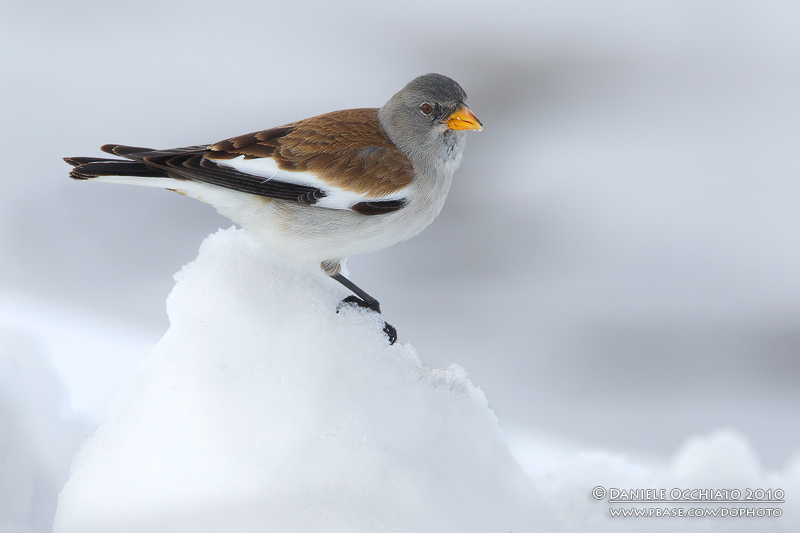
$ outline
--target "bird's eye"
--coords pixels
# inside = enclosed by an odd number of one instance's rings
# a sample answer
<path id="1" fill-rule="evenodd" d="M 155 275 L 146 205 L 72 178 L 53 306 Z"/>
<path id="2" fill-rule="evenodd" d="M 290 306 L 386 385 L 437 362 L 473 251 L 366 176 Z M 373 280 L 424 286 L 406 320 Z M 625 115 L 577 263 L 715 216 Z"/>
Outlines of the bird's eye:
<path id="1" fill-rule="evenodd" d="M 423 103 L 420 107 L 421 112 L 426 115 L 430 115 L 433 111 L 434 109 L 432 105 L 426 102 L 427 103 Z"/>

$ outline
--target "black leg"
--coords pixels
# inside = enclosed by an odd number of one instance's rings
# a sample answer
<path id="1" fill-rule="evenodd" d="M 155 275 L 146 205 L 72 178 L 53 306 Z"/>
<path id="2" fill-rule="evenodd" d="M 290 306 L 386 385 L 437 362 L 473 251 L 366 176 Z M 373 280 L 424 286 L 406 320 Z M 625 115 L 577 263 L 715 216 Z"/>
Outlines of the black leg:
<path id="1" fill-rule="evenodd" d="M 381 312 L 379 302 L 374 298 L 361 289 L 340 273 L 333 276 L 332 277 L 347 288 L 362 300 L 359 304 L 362 307 L 367 307 L 380 314 Z"/>
<path id="2" fill-rule="evenodd" d="M 381 314 L 380 306 L 379 302 L 356 285 L 340 273 L 330 276 L 346 287 L 356 295 L 345 298 L 342 303 L 351 303 L 359 306 L 368 308 L 380 314 Z M 387 335 L 390 344 L 394 344 L 397 339 L 397 333 L 396 328 L 384 321 L 384 326 L 383 330 Z"/>

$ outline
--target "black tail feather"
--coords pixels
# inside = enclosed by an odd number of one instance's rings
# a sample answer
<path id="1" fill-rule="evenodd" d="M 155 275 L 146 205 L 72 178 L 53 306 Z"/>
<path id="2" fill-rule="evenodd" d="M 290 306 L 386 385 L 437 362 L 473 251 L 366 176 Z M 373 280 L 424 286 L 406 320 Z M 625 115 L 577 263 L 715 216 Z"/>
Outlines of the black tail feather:
<path id="1" fill-rule="evenodd" d="M 90 179 L 105 176 L 127 176 L 148 178 L 153 177 L 170 177 L 166 171 L 147 164 L 135 157 L 130 157 L 130 154 L 147 153 L 152 152 L 153 149 L 112 144 L 108 144 L 101 147 L 102 151 L 114 155 L 118 155 L 132 160 L 127 160 L 89 157 L 67 157 L 63 160 L 75 167 L 70 174 L 71 178 L 81 180 Z"/>
<path id="2" fill-rule="evenodd" d="M 122 176 L 145 177 L 168 177 L 167 172 L 149 167 L 143 163 L 131 161 L 82 157 L 69 157 L 63 159 L 68 163 L 75 167 L 70 174 L 70 178 L 81 180 L 90 179 L 102 176 Z"/>
<path id="3" fill-rule="evenodd" d="M 101 147 L 104 152 L 126 159 L 79 157 L 68 157 L 64 160 L 75 167 L 70 174 L 71 178 L 78 180 L 88 180 L 105 176 L 127 176 L 137 178 L 170 178 L 181 181 L 185 180 L 196 181 L 264 197 L 291 201 L 310 205 L 327 195 L 324 191 L 313 186 L 283 181 L 243 172 L 231 167 L 219 164 L 205 157 L 210 147 L 202 145 L 164 150 L 108 144 Z M 359 203 L 359 214 L 374 215 L 399 209 L 403 205 L 398 201 Z"/>

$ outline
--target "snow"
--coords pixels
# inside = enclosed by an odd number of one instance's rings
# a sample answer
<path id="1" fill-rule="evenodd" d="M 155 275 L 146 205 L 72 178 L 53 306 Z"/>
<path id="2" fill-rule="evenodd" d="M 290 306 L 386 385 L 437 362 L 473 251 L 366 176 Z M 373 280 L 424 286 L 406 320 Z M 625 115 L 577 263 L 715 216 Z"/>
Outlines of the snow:
<path id="1" fill-rule="evenodd" d="M 5 325 L 0 325 L 0 532 L 17 533 L 49 530 L 56 507 L 56 496 L 67 479 L 70 461 L 81 441 L 89 432 L 91 427 L 86 418 L 64 409 L 66 388 L 45 355 L 37 339 Z"/>
<path id="2" fill-rule="evenodd" d="M 53 379 L 49 374 L 54 370 L 60 382 L 59 388 L 66 389 L 61 397 L 66 402 L 58 407 L 62 410 L 77 412 L 91 420 L 95 425 L 105 418 L 108 406 L 116 395 L 119 385 L 140 357 L 143 345 L 154 342 L 159 338 L 145 328 L 138 328 L 109 316 L 86 309 L 54 301 L 6 291 L 0 302 L 0 326 L 13 333 L 15 338 L 27 338 L 30 345 L 35 346 L 37 355 L 52 363 L 52 369 L 43 363 L 47 374 L 40 379 Z"/>
<path id="3" fill-rule="evenodd" d="M 783 471 L 768 471 L 761 466 L 759 457 L 745 436 L 732 429 L 720 429 L 707 434 L 693 436 L 686 440 L 669 459 L 635 457 L 635 454 L 584 448 L 530 431 L 518 433 L 512 441 L 515 455 L 537 485 L 542 496 L 555 507 L 565 533 L 598 532 L 791 532 L 800 529 L 800 502 L 793 496 L 800 488 L 800 451 Z M 631 505 L 609 503 L 607 493 L 600 501 L 592 498 L 592 490 L 598 486 L 609 490 L 664 489 L 669 496 L 674 489 L 715 489 L 741 492 L 738 501 L 755 494 L 756 489 L 781 489 L 785 494 L 785 503 L 765 503 L 760 505 L 747 501 L 730 504 L 702 503 L 690 504 L 662 503 Z M 695 508 L 778 508 L 782 514 L 778 517 L 677 517 L 611 518 L 609 508 L 682 508 L 686 511 Z"/>
<path id="4" fill-rule="evenodd" d="M 800 450 L 782 470 L 767 470 L 748 438 L 731 428 L 691 436 L 668 458 L 585 445 L 537 430 L 503 430 L 486 397 L 459 366 L 428 368 L 400 330 L 400 342 L 390 347 L 377 314 L 351 307 L 335 310 L 348 291 L 313 267 L 299 268 L 272 255 L 243 230 L 227 229 L 207 237 L 197 257 L 176 275 L 176 284 L 166 303 L 171 326 L 160 342 L 132 363 L 132 370 L 120 383 L 106 367 L 108 383 L 116 383 L 117 396 L 98 428 L 72 456 L 93 425 L 88 411 L 68 407 L 67 373 L 57 371 L 50 354 L 73 359 L 75 368 L 92 359 L 60 350 L 53 341 L 65 325 L 25 331 L 6 325 L 0 332 L 1 447 L 0 464 L 0 533 L 48 532 L 55 512 L 53 532 L 132 531 L 398 531 L 731 532 L 791 532 L 800 528 L 800 506 L 793 495 L 800 492 Z M 623 506 L 590 497 L 593 487 L 626 489 L 784 489 L 783 516 L 770 518 L 610 518 L 608 508 Z M 82 325 L 85 336 L 108 325 L 98 321 Z M 72 381 L 72 386 L 90 386 L 94 381 Z"/>
<path id="5" fill-rule="evenodd" d="M 54 529 L 57 533 L 103 531 L 491 531 L 549 531 L 554 529 L 553 515 L 509 451 L 498 422 L 482 393 L 456 364 L 446 369 L 426 368 L 410 344 L 389 345 L 382 331 L 382 320 L 372 312 L 346 307 L 335 311 L 347 291 L 314 267 L 300 269 L 271 255 L 243 230 L 220 230 L 205 241 L 196 260 L 184 267 L 168 300 L 169 330 L 136 370 L 116 408 L 83 447 L 75 460 L 71 477 L 61 493 Z"/>

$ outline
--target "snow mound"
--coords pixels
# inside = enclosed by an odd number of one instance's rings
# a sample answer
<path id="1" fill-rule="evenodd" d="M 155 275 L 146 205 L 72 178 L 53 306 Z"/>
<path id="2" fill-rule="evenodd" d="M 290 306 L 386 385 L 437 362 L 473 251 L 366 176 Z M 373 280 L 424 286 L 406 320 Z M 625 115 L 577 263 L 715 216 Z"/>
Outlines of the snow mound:
<path id="1" fill-rule="evenodd" d="M 298 268 L 270 255 L 245 231 L 233 229 L 220 231 L 204 241 L 197 259 L 182 269 L 167 304 L 171 328 L 143 360 L 107 419 L 76 456 L 71 477 L 60 494 L 54 532 L 191 531 L 195 533 L 266 531 L 460 531 L 552 531 L 556 528 L 552 514 L 508 449 L 502 432 L 482 392 L 473 385 L 459 366 L 436 370 L 424 366 L 411 345 L 388 345 L 381 319 L 373 313 L 350 307 L 334 312 L 347 291 L 321 273 L 318 267 Z"/>

